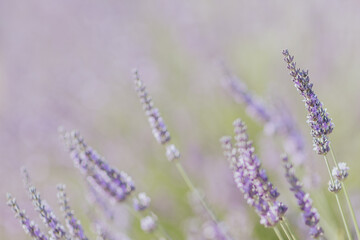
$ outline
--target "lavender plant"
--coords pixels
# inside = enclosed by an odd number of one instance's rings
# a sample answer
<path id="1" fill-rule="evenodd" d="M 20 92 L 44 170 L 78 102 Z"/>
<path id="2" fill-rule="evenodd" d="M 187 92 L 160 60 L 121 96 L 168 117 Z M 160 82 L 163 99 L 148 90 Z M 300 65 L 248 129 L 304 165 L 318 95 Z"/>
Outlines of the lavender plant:
<path id="1" fill-rule="evenodd" d="M 267 227 L 272 227 L 280 239 L 282 239 L 278 232 L 277 225 L 280 221 L 284 220 L 284 215 L 287 210 L 287 206 L 281 202 L 277 200 L 279 193 L 277 190 L 269 180 L 265 170 L 261 166 L 261 162 L 254 153 L 254 149 L 251 141 L 249 141 L 245 124 L 240 119 L 234 120 L 235 145 L 232 144 L 232 138 L 228 136 L 221 138 L 221 141 L 225 156 L 229 162 L 233 173 L 233 177 L 236 184 L 240 191 L 244 194 L 244 198 L 248 204 L 254 208 L 256 212 L 260 217 L 260 223 Z M 282 226 L 283 229 L 289 239 L 292 238 L 289 230 Z"/>
<path id="2" fill-rule="evenodd" d="M 202 205 L 216 225 L 219 225 L 219 222 L 214 214 L 198 191 L 193 184 L 188 175 L 184 169 L 180 161 L 180 153 L 174 144 L 170 143 L 171 138 L 166 126 L 157 108 L 154 108 L 154 105 L 152 99 L 148 93 L 145 85 L 142 80 L 141 80 L 137 69 L 133 71 L 134 75 L 134 79 L 135 89 L 138 94 L 141 103 L 146 116 L 147 116 L 153 134 L 158 143 L 163 144 L 166 148 L 166 153 L 167 159 L 171 162 L 175 162 L 177 169 L 182 177 L 189 188 L 198 198 Z M 224 230 L 222 234 L 226 239 L 231 239 Z"/>
<path id="3" fill-rule="evenodd" d="M 346 189 L 345 183 L 343 181 L 348 175 L 348 168 L 345 163 L 338 163 L 335 158 L 335 156 L 330 146 L 330 142 L 328 135 L 334 130 L 334 125 L 326 110 L 313 90 L 313 85 L 310 81 L 308 71 L 302 70 L 296 67 L 296 63 L 294 61 L 294 57 L 290 55 L 288 50 L 284 50 L 283 55 L 285 56 L 284 60 L 287 64 L 287 67 L 290 71 L 290 75 L 292 76 L 292 80 L 299 93 L 303 96 L 306 108 L 308 112 L 307 122 L 311 129 L 310 133 L 313 138 L 313 143 L 314 149 L 318 154 L 323 155 L 328 171 L 330 177 L 329 186 L 329 191 L 335 193 L 335 195 L 345 228 L 349 239 L 352 239 L 350 231 L 347 225 L 340 201 L 337 193 L 343 188 L 348 207 L 349 208 L 358 239 L 360 238 L 360 233 L 356 217 Z M 327 157 L 327 152 L 330 152 L 335 166 L 332 174 Z M 333 173 L 336 180 L 333 179 Z"/>

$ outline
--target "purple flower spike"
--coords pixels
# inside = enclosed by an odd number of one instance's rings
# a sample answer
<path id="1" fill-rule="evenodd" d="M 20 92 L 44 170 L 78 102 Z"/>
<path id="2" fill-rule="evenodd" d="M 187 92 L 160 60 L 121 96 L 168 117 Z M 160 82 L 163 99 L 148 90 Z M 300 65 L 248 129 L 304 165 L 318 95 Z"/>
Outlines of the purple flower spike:
<path id="1" fill-rule="evenodd" d="M 150 204 L 151 200 L 150 197 L 147 196 L 146 193 L 142 192 L 143 193 L 139 193 L 138 196 L 133 199 L 133 206 L 136 211 L 142 211 L 148 208 Z"/>
<path id="2" fill-rule="evenodd" d="M 65 217 L 65 220 L 71 236 L 73 240 L 88 240 L 88 239 L 85 235 L 83 228 L 80 222 L 74 215 L 74 214 L 69 205 L 69 201 L 66 194 L 65 190 L 66 186 L 61 184 L 57 186 L 58 193 L 57 195 L 61 208 L 61 209 L 64 213 Z"/>
<path id="3" fill-rule="evenodd" d="M 257 213 L 260 217 L 260 223 L 267 227 L 274 227 L 281 219 L 287 209 L 286 205 L 276 200 L 279 195 L 277 190 L 269 180 L 264 169 L 261 168 L 261 163 L 254 153 L 254 149 L 250 140 L 249 142 L 245 124 L 240 119 L 234 120 L 235 143 L 234 147 L 230 137 L 223 137 L 221 140 L 225 155 L 229 162 L 230 162 L 233 173 L 234 180 L 237 186 L 244 195 L 244 197 L 248 204 L 254 207 Z"/>
<path id="4" fill-rule="evenodd" d="M 86 144 L 82 136 L 76 130 L 71 132 L 63 132 L 62 134 L 71 156 L 74 161 L 75 166 L 81 170 L 87 177 L 88 175 L 88 180 L 94 183 L 100 187 L 117 201 L 122 201 L 135 190 L 135 186 L 130 176 L 124 172 L 111 167 L 105 160 L 102 156 L 101 156 L 91 147 Z"/>
<path id="5" fill-rule="evenodd" d="M 60 239 L 64 238 L 65 239 L 70 240 L 70 238 L 66 232 L 64 227 L 63 226 L 57 219 L 55 215 L 51 209 L 47 204 L 45 201 L 44 202 L 34 186 L 30 186 L 28 190 L 29 190 L 30 196 L 36 209 L 40 214 L 40 216 L 42 219 L 44 223 L 50 230 L 50 231 L 52 238 L 56 239 Z"/>
<path id="6" fill-rule="evenodd" d="M 317 96 L 312 89 L 313 85 L 310 81 L 308 74 L 308 71 L 297 69 L 295 61 L 293 63 L 294 57 L 289 54 L 288 50 L 284 50 L 282 54 L 286 57 L 284 59 L 287 64 L 287 68 L 290 70 L 290 74 L 295 85 L 300 94 L 304 97 L 305 106 L 308 111 L 307 122 L 311 129 L 311 134 L 313 138 L 314 150 L 319 154 L 326 155 L 329 151 L 329 141 L 327 137 L 333 130 L 334 126 L 325 108 L 323 108 L 323 104 L 319 100 Z"/>
<path id="7" fill-rule="evenodd" d="M 292 164 L 289 160 L 287 156 L 283 156 L 282 158 L 286 172 L 286 178 L 291 187 L 290 186 L 290 190 L 293 191 L 295 196 L 298 201 L 298 204 L 303 213 L 304 223 L 311 228 L 309 233 L 312 237 L 316 239 L 323 235 L 323 229 L 319 225 L 320 217 L 317 209 L 312 206 L 312 201 L 308 193 L 305 193 L 302 188 L 302 184 L 296 176 Z"/>
<path id="8" fill-rule="evenodd" d="M 33 239 L 38 240 L 47 240 L 49 239 L 46 235 L 42 233 L 38 226 L 32 221 L 28 218 L 24 210 L 21 210 L 18 205 L 15 198 L 12 197 L 11 194 L 7 194 L 7 200 L 8 198 L 7 205 L 11 207 L 15 214 L 16 218 L 18 218 L 23 227 L 24 231 L 32 237 Z"/>
<path id="9" fill-rule="evenodd" d="M 158 109 L 153 107 L 153 102 L 151 98 L 147 92 L 145 84 L 142 81 L 139 76 L 138 70 L 136 69 L 132 72 L 134 73 L 134 77 L 135 89 L 137 93 L 146 115 L 148 118 L 149 123 L 152 129 L 152 132 L 156 140 L 161 144 L 165 144 L 169 142 L 171 138 L 166 126 L 160 114 Z"/>

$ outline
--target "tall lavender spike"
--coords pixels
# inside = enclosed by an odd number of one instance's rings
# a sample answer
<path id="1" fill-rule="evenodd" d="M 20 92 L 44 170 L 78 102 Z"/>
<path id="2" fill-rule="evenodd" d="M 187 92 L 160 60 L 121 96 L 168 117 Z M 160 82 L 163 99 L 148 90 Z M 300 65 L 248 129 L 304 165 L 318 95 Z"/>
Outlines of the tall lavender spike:
<path id="1" fill-rule="evenodd" d="M 84 140 L 80 133 L 76 131 L 70 132 L 62 132 L 63 137 L 68 148 L 71 156 L 74 161 L 76 167 L 77 167 L 86 175 L 91 176 L 87 179 L 95 183 L 108 193 L 118 201 L 122 201 L 126 199 L 135 189 L 135 185 L 130 176 L 126 173 L 110 166 L 103 157 L 98 154 L 93 148 L 87 145 Z"/>
<path id="2" fill-rule="evenodd" d="M 248 138 L 245 124 L 240 119 L 234 120 L 235 142 L 235 146 L 233 146 L 230 137 L 223 137 L 221 140 L 225 155 L 231 163 L 231 167 L 233 171 L 233 175 L 236 185 L 244 195 L 244 197 L 248 204 L 255 208 L 256 212 L 260 217 L 260 223 L 267 227 L 273 227 L 280 221 L 287 210 L 287 206 L 276 200 L 279 195 L 277 190 L 269 180 L 264 169 L 262 169 L 260 161 L 254 153 L 254 149 L 251 142 Z"/>
<path id="3" fill-rule="evenodd" d="M 29 174 L 25 168 L 22 168 L 22 172 L 24 177 L 24 182 L 27 189 L 29 193 L 29 196 L 32 201 L 35 208 L 39 213 L 44 223 L 50 230 L 51 237 L 54 239 L 65 239 L 70 240 L 70 238 L 68 234 L 62 224 L 60 223 L 50 207 L 49 206 L 41 197 L 37 190 L 32 184 L 30 180 Z"/>
<path id="4" fill-rule="evenodd" d="M 7 202 L 8 206 L 10 206 L 14 212 L 17 219 L 18 218 L 19 220 L 22 225 L 25 232 L 30 235 L 33 239 L 38 240 L 48 240 L 49 238 L 43 233 L 41 231 L 37 225 L 32 221 L 28 218 L 24 210 L 21 210 L 16 200 L 12 195 L 8 193 L 7 196 L 8 201 Z"/>
<path id="5" fill-rule="evenodd" d="M 58 220 L 54 213 L 53 212 L 46 202 L 42 199 L 40 195 L 37 191 L 35 187 L 31 186 L 29 189 L 30 196 L 37 211 L 39 212 L 42 219 L 44 223 L 50 230 L 51 236 L 55 239 L 60 239 L 64 238 L 70 240 L 70 238 L 66 232 L 64 227 L 63 226 Z"/>
<path id="6" fill-rule="evenodd" d="M 294 192 L 294 195 L 298 201 L 298 204 L 303 213 L 303 216 L 305 224 L 310 227 L 309 233 L 312 237 L 316 239 L 323 235 L 324 231 L 319 224 L 320 216 L 316 208 L 313 207 L 312 201 L 309 194 L 304 192 L 303 187 L 302 189 L 302 184 L 296 176 L 293 167 L 293 165 L 285 154 L 282 158 L 284 166 L 286 173 L 286 178 L 291 187 L 290 186 L 290 190 Z"/>
<path id="7" fill-rule="evenodd" d="M 85 234 L 82 226 L 80 222 L 75 216 L 69 205 L 69 200 L 66 194 L 65 190 L 66 186 L 60 183 L 57 187 L 58 193 L 57 195 L 61 209 L 64 212 L 65 218 L 66 223 L 70 233 L 72 239 L 79 240 L 88 240 L 88 239 Z"/>
<path id="8" fill-rule="evenodd" d="M 142 81 L 139 76 L 138 69 L 133 69 L 134 77 L 135 89 L 137 93 L 146 115 L 148 118 L 149 123 L 152 129 L 152 132 L 156 140 L 161 144 L 165 144 L 169 142 L 171 138 L 170 133 L 169 133 L 165 124 L 160 114 L 158 109 L 153 107 L 153 102 L 151 98 L 147 92 L 145 84 Z"/>
<path id="9" fill-rule="evenodd" d="M 331 119 L 328 115 L 326 108 L 323 108 L 323 104 L 319 100 L 317 96 L 312 89 L 313 85 L 310 81 L 307 71 L 296 68 L 296 63 L 293 61 L 294 57 L 290 55 L 288 50 L 284 50 L 283 55 L 285 56 L 284 60 L 287 64 L 287 68 L 290 70 L 290 74 L 295 85 L 300 94 L 304 97 L 305 106 L 308 111 L 307 122 L 311 129 L 311 134 L 313 138 L 314 150 L 319 154 L 325 155 L 330 151 L 329 144 L 330 143 L 327 137 L 333 130 L 334 126 Z"/>

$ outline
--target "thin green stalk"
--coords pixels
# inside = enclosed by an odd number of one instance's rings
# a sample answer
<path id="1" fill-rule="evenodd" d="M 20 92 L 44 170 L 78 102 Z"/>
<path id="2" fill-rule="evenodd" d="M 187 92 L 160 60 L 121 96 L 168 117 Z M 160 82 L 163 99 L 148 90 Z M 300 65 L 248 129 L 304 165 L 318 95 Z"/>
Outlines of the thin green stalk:
<path id="1" fill-rule="evenodd" d="M 341 182 L 345 197 L 352 219 L 356 232 L 357 238 L 360 239 L 360 232 L 358 223 L 355 215 L 354 210 L 352 205 L 348 194 L 347 189 L 344 182 Z M 330 152 L 331 154 L 335 165 L 338 166 L 338 164 L 336 160 L 335 156 L 331 147 L 330 145 Z"/>
<path id="2" fill-rule="evenodd" d="M 284 240 L 277 226 L 274 226 L 273 228 L 275 233 L 277 236 L 279 240 Z"/>
<path id="3" fill-rule="evenodd" d="M 296 240 L 296 238 L 294 234 L 293 234 L 286 218 L 284 217 L 283 216 L 283 221 L 290 234 L 292 238 L 292 239 Z"/>
<path id="4" fill-rule="evenodd" d="M 346 221 L 342 208 L 340 202 L 339 198 L 337 194 L 338 193 L 334 193 L 336 198 L 337 203 L 340 211 L 345 228 L 348 238 L 348 239 L 352 240 L 352 238 L 347 224 Z M 324 154 L 324 156 L 325 162 L 327 167 L 330 178 L 332 184 L 334 184 L 334 181 L 331 172 L 328 160 Z"/>
<path id="5" fill-rule="evenodd" d="M 195 187 L 184 169 L 182 165 L 179 161 L 176 161 L 175 164 L 180 174 L 186 183 L 188 187 L 196 196 L 200 201 L 202 205 L 206 211 L 209 215 L 213 222 L 218 226 L 219 226 L 219 223 L 216 217 L 203 198 L 199 192 Z M 222 231 L 221 233 L 227 238 L 225 239 L 231 239 L 231 237 L 229 237 L 227 233 Z"/>
<path id="6" fill-rule="evenodd" d="M 292 238 L 284 226 L 280 220 L 280 225 L 286 236 L 288 240 L 292 240 Z"/>
<path id="7" fill-rule="evenodd" d="M 213 221 L 217 224 L 218 224 L 218 220 L 216 218 L 214 214 L 210 209 L 206 203 L 203 198 L 195 187 L 187 174 L 179 161 L 176 161 L 176 166 L 180 174 L 184 180 L 191 191 L 195 193 L 197 198 L 199 199 L 202 205 L 205 209 Z"/>

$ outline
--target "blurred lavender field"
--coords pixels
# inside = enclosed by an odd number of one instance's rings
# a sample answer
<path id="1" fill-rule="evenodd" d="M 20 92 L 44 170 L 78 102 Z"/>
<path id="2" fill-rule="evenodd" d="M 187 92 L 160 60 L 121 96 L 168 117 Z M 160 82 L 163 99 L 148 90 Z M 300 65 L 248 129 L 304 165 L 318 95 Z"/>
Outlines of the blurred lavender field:
<path id="1" fill-rule="evenodd" d="M 327 108 L 335 124 L 331 139 L 338 159 L 347 162 L 350 167 L 348 188 L 356 213 L 360 217 L 359 163 L 357 159 L 360 153 L 360 131 L 358 125 L 360 118 L 360 73 L 358 69 L 360 62 L 359 1 L 311 1 L 299 2 L 271 1 L 196 1 L 192 2 L 170 1 L 54 1 L 0 0 L 0 151 L 1 155 L 0 186 L 2 199 L 0 206 L 0 239 L 25 239 L 25 235 L 10 209 L 6 205 L 6 192 L 12 192 L 30 216 L 40 222 L 23 187 L 20 171 L 21 166 L 26 166 L 43 197 L 57 210 L 56 183 L 64 183 L 75 210 L 89 235 L 90 222 L 86 215 L 85 184 L 65 150 L 57 131 L 59 126 L 78 129 L 91 145 L 95 148 L 113 165 L 131 175 L 140 191 L 145 191 L 152 199 L 151 203 L 160 220 L 174 239 L 202 239 L 188 236 L 196 224 L 196 215 L 188 200 L 188 190 L 174 167 L 167 161 L 163 150 L 154 140 L 134 89 L 131 69 L 137 67 L 172 135 L 173 140 L 181 150 L 183 164 L 216 213 L 225 222 L 235 239 L 277 239 L 271 230 L 263 228 L 258 222 L 258 218 L 244 202 L 242 195 L 236 188 L 219 142 L 221 136 L 233 133 L 232 121 L 240 116 L 247 124 L 258 153 L 273 182 L 278 186 L 282 199 L 290 208 L 288 218 L 293 225 L 299 225 L 297 235 L 307 238 L 299 229 L 304 228 L 296 203 L 288 189 L 280 159 L 281 150 L 272 137 L 263 133 L 263 127 L 247 115 L 244 106 L 237 103 L 222 86 L 223 76 L 219 61 L 223 62 L 247 84 L 249 90 L 268 101 L 285 102 L 305 137 L 308 149 L 312 148 L 303 104 L 290 79 L 280 50 L 287 48 L 294 54 L 299 65 L 308 69 L 316 92 Z M 328 177 L 321 158 L 310 150 L 301 170 L 306 185 L 320 213 L 328 239 L 340 239 L 344 235 L 340 219 L 336 219 L 336 203 L 327 190 Z M 116 229 L 128 234 L 133 239 L 148 239 L 126 210 L 120 207 L 115 214 Z"/>

